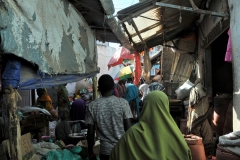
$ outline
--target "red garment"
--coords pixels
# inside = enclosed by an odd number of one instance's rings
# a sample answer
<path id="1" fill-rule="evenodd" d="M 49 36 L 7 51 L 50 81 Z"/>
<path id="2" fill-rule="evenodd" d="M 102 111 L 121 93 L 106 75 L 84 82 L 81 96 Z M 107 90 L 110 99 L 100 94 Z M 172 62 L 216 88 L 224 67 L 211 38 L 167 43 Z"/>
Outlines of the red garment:
<path id="1" fill-rule="evenodd" d="M 136 52 L 134 54 L 134 58 L 135 62 L 134 65 L 135 63 L 134 76 L 134 83 L 137 87 L 138 86 L 141 76 L 142 71 L 140 58 L 140 54 Z"/>
<path id="2" fill-rule="evenodd" d="M 118 97 L 120 97 L 118 91 L 116 87 L 114 87 L 115 96 Z"/>

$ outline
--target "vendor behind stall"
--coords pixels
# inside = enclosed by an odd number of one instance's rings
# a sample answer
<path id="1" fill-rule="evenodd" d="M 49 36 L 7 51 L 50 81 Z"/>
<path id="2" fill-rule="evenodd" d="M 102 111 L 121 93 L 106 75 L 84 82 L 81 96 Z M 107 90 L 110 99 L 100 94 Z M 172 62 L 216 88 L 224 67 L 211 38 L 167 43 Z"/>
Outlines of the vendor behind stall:
<path id="1" fill-rule="evenodd" d="M 51 120 L 56 120 L 58 117 L 58 115 L 56 111 L 52 105 L 52 101 L 50 97 L 47 93 L 47 89 L 45 88 L 40 88 L 38 89 L 37 90 L 37 94 L 38 96 L 36 105 L 47 110 L 48 110 L 51 115 Z"/>
<path id="2" fill-rule="evenodd" d="M 70 116 L 69 110 L 65 108 L 65 110 L 64 108 L 60 114 L 59 114 L 61 121 L 59 121 L 55 129 L 56 139 L 57 140 L 61 140 L 66 144 L 64 145 L 68 145 L 70 143 L 70 139 L 69 135 L 71 134 L 71 127 L 69 123 L 68 124 L 68 120 Z"/>

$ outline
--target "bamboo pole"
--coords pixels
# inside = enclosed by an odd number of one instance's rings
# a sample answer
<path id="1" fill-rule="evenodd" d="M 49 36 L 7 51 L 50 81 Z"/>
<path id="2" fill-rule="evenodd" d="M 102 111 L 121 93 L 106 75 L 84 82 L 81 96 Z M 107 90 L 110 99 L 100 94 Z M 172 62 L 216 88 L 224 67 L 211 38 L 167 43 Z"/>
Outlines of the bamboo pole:
<path id="1" fill-rule="evenodd" d="M 17 90 L 12 88 L 13 87 L 8 87 L 10 88 L 4 89 L 3 100 L 4 101 L 3 105 L 5 105 L 4 107 L 7 111 L 6 117 L 8 120 L 8 125 L 9 143 L 10 153 L 11 159 L 18 160 L 22 160 L 22 156 L 20 144 L 21 140 L 21 132 L 18 114 L 17 108 L 17 104 L 18 98 L 21 98 Z"/>

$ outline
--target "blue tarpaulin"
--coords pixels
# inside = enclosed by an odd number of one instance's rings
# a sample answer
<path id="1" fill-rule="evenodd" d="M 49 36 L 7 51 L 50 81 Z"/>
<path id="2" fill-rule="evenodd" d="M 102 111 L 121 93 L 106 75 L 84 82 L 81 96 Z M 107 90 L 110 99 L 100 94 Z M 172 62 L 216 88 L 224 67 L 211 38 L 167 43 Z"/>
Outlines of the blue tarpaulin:
<path id="1" fill-rule="evenodd" d="M 5 69 L 2 76 L 2 84 L 3 88 L 6 88 L 10 86 L 10 85 L 14 88 L 18 88 L 20 80 L 20 76 L 21 62 L 17 60 L 9 60 L 6 65 Z"/>
<path id="2" fill-rule="evenodd" d="M 70 83 L 79 81 L 85 78 L 92 77 L 97 74 L 97 72 L 93 72 L 88 74 L 64 75 L 59 74 L 51 75 L 35 70 L 34 67 L 32 67 L 21 62 L 16 60 L 9 60 L 6 65 L 2 78 L 3 80 L 3 88 L 7 88 L 10 84 L 13 88 L 16 88 L 20 90 L 25 90 L 41 88 L 48 88 L 62 84 Z"/>

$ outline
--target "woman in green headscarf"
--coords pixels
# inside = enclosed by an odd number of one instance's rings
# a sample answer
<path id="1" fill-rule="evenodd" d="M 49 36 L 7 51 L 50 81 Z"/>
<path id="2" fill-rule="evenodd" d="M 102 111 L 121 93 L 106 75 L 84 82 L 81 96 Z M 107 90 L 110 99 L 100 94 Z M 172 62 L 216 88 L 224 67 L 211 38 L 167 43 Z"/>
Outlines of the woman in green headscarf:
<path id="1" fill-rule="evenodd" d="M 139 122 L 130 128 L 119 141 L 116 145 L 112 151 L 110 156 L 110 160 L 191 160 L 191 152 L 187 144 L 184 139 L 182 134 L 169 112 L 169 102 L 168 98 L 164 92 L 158 91 L 153 91 L 147 95 L 143 103 L 143 109 L 141 113 Z"/>
<path id="2" fill-rule="evenodd" d="M 59 84 L 57 93 L 58 99 L 58 114 L 60 115 L 62 110 L 66 109 L 70 111 L 70 103 L 68 93 L 68 91 L 66 87 L 67 84 L 62 84 L 64 85 L 60 85 Z"/>

